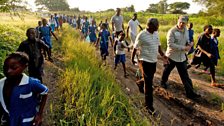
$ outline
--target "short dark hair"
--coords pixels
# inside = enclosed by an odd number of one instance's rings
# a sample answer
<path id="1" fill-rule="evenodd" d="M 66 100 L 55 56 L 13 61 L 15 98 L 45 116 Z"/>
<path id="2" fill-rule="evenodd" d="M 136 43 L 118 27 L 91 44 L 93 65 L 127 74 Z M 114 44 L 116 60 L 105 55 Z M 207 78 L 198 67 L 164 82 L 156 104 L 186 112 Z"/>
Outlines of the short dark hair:
<path id="1" fill-rule="evenodd" d="M 9 54 L 5 60 L 4 64 L 10 59 L 15 59 L 19 61 L 17 62 L 19 62 L 23 65 L 25 65 L 29 63 L 29 58 L 27 54 L 23 52 L 15 52 L 10 54 Z"/>
<path id="2" fill-rule="evenodd" d="M 27 37 L 28 35 L 28 34 L 31 30 L 35 30 L 35 28 L 28 28 L 26 32 Z"/>
<path id="3" fill-rule="evenodd" d="M 118 35 L 123 36 L 125 36 L 125 34 L 126 33 L 122 32 Z"/>
<path id="4" fill-rule="evenodd" d="M 213 34 L 218 33 L 219 32 L 220 34 L 220 29 L 216 28 L 214 29 L 213 30 Z"/>
<path id="5" fill-rule="evenodd" d="M 212 25 L 205 25 L 204 27 L 204 31 L 209 28 L 212 28 Z"/>

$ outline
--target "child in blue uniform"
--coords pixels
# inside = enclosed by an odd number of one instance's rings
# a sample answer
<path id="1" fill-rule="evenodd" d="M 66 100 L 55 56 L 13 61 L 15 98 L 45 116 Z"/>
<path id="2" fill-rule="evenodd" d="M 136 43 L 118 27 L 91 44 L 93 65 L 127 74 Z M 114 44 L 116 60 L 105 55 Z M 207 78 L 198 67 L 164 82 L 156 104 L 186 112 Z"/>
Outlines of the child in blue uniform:
<path id="1" fill-rule="evenodd" d="M 110 32 L 106 29 L 106 25 L 104 22 L 101 27 L 102 29 L 99 33 L 98 38 L 96 43 L 96 47 L 97 47 L 99 42 L 100 42 L 100 49 L 102 60 L 104 61 L 104 65 L 106 65 L 106 56 L 110 55 L 109 54 L 108 49 L 108 42 L 110 38 L 111 46 L 113 47 L 112 39 L 110 35 Z"/>
<path id="2" fill-rule="evenodd" d="M 48 53 L 49 51 L 48 57 L 49 55 L 48 60 L 52 62 L 53 60 L 51 57 L 51 51 L 52 47 L 51 34 L 55 37 L 56 40 L 58 40 L 54 33 L 52 32 L 51 27 L 47 25 L 47 20 L 45 19 L 42 20 L 43 25 L 40 29 L 41 38 L 45 43 L 45 44 L 49 46 L 49 50 Z M 46 53 L 44 53 L 45 55 L 46 58 Z"/>
<path id="3" fill-rule="evenodd" d="M 5 77 L 0 80 L 0 94 L 1 92 L 0 98 L 2 109 L 3 107 L 4 118 L 7 123 L 9 123 L 5 125 L 14 126 L 37 126 L 41 125 L 42 119 L 43 110 L 47 99 L 48 88 L 45 85 L 41 84 L 39 80 L 30 77 L 23 73 L 28 64 L 29 60 L 28 56 L 24 53 L 20 52 L 16 52 L 9 55 L 5 60 L 3 68 Z M 41 101 L 39 100 L 39 96 L 41 96 Z M 37 106 L 39 106 L 39 110 L 37 110 Z"/>
<path id="4" fill-rule="evenodd" d="M 96 23 L 93 19 L 92 22 L 90 26 L 89 27 L 89 35 L 90 41 L 91 43 L 95 43 L 97 39 L 96 35 L 97 25 L 96 27 Z"/>

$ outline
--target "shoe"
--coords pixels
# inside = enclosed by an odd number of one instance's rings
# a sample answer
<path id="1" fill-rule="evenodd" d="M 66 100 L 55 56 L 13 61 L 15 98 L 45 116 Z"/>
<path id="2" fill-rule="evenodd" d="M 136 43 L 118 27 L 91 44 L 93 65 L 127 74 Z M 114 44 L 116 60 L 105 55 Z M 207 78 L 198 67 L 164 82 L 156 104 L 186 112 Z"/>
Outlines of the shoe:
<path id="1" fill-rule="evenodd" d="M 201 97 L 201 95 L 194 93 L 187 95 L 187 98 L 192 99 L 192 100 L 197 99 Z"/>
<path id="2" fill-rule="evenodd" d="M 162 88 L 167 89 L 168 87 L 166 83 L 165 82 L 161 82 L 161 87 L 164 87 Z"/>
<path id="3" fill-rule="evenodd" d="M 187 69 L 188 69 L 192 67 L 191 65 L 187 65 Z"/>
<path id="4" fill-rule="evenodd" d="M 52 62 L 53 62 L 53 59 L 52 58 L 48 58 L 49 61 Z"/>

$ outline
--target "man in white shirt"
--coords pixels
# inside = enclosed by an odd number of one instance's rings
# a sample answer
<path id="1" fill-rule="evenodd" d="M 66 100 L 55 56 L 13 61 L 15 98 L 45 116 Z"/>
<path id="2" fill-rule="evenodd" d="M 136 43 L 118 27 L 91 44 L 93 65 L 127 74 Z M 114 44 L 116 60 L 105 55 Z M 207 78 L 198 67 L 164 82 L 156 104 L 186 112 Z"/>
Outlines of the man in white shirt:
<path id="1" fill-rule="evenodd" d="M 137 13 L 135 13 L 134 12 L 133 17 L 128 23 L 127 32 L 127 39 L 129 34 L 130 34 L 130 36 L 131 42 L 130 47 L 132 47 L 135 41 L 137 34 L 137 27 L 139 26 L 140 29 L 143 30 L 138 20 L 137 19 Z M 129 33 L 129 29 L 130 27 L 130 31 Z"/>
<path id="2" fill-rule="evenodd" d="M 157 19 L 155 18 L 149 18 L 147 22 L 147 28 L 139 33 L 136 38 L 134 45 L 134 47 L 131 58 L 134 65 L 137 62 L 133 61 L 137 51 L 138 49 L 140 51 L 139 60 L 139 66 L 141 70 L 143 78 L 144 78 L 144 88 L 145 100 L 145 104 L 146 108 L 151 115 L 154 111 L 153 102 L 153 87 L 152 89 L 154 75 L 156 71 L 157 56 L 159 52 L 162 57 L 163 57 L 164 63 L 168 63 L 168 59 L 167 58 L 164 54 L 161 48 L 160 43 L 158 31 L 159 23 Z"/>
<path id="3" fill-rule="evenodd" d="M 121 9 L 119 8 L 117 8 L 116 13 L 114 16 L 113 15 L 111 19 L 112 25 L 112 31 L 115 31 L 117 37 L 122 31 L 123 33 L 124 27 L 123 20 L 123 16 L 121 16 Z"/>

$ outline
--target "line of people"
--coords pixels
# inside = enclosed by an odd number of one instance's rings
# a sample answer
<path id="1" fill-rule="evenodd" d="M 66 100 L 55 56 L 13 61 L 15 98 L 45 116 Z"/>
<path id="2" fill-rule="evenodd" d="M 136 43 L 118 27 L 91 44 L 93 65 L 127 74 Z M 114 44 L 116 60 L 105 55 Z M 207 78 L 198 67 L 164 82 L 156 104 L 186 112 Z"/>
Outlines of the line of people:
<path id="1" fill-rule="evenodd" d="M 116 69 L 118 64 L 121 62 L 123 67 L 124 73 L 124 77 L 128 76 L 125 65 L 126 59 L 125 52 L 125 48 L 132 49 L 132 53 L 131 60 L 135 65 L 138 64 L 142 78 L 136 81 L 140 91 L 145 94 L 145 104 L 146 108 L 151 114 L 154 112 L 153 101 L 153 81 L 154 75 L 156 71 L 157 55 L 159 53 L 163 60 L 164 64 L 164 68 L 163 73 L 161 79 L 161 87 L 167 89 L 169 86 L 167 82 L 170 74 L 172 70 L 176 67 L 178 71 L 179 75 L 184 86 L 187 98 L 191 99 L 195 99 L 200 98 L 200 95 L 196 94 L 193 88 L 192 80 L 190 78 L 187 70 L 191 65 L 195 64 L 195 58 L 193 58 L 192 63 L 188 64 L 188 60 L 187 56 L 193 53 L 194 57 L 195 57 L 197 50 L 200 50 L 201 54 L 200 58 L 197 57 L 197 62 L 198 66 L 202 61 L 206 67 L 206 69 L 210 68 L 211 74 L 211 85 L 214 86 L 220 85 L 216 83 L 215 76 L 215 65 L 217 65 L 217 60 L 220 58 L 218 48 L 218 41 L 217 37 L 221 34 L 219 29 L 214 29 L 212 37 L 210 35 L 212 32 L 212 28 L 210 25 L 206 25 L 204 30 L 205 32 L 199 37 L 196 45 L 196 49 L 194 49 L 194 36 L 193 25 L 191 22 L 187 30 L 187 25 L 189 20 L 189 16 L 180 16 L 178 19 L 177 24 L 168 31 L 167 36 L 167 48 L 165 53 L 162 51 L 160 42 L 158 28 L 159 30 L 159 23 L 158 19 L 154 18 L 148 19 L 146 29 L 143 29 L 137 19 L 137 14 L 134 14 L 132 19 L 128 22 L 127 35 L 125 33 L 123 16 L 121 14 L 121 10 L 118 8 L 115 15 L 111 17 L 112 32 L 112 36 L 108 29 L 107 24 L 103 23 L 100 31 L 98 37 L 97 41 L 95 45 L 97 49 L 100 44 L 100 49 L 102 60 L 106 63 L 106 58 L 109 54 L 108 47 L 110 41 L 113 48 L 114 58 L 114 69 Z M 131 41 L 130 46 L 125 39 L 125 34 L 127 39 L 130 36 Z M 141 31 L 138 35 L 137 33 L 138 26 Z"/>

